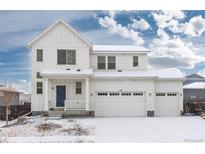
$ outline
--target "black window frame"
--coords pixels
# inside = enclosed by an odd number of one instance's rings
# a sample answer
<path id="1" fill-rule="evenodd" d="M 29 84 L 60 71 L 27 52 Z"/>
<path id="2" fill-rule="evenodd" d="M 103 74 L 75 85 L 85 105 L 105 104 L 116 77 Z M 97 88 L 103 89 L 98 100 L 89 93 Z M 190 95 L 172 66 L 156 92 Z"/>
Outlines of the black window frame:
<path id="1" fill-rule="evenodd" d="M 36 61 L 39 62 L 43 62 L 43 49 L 37 49 L 36 52 Z"/>
<path id="2" fill-rule="evenodd" d="M 108 64 L 107 68 L 110 69 L 116 69 L 116 56 L 108 56 Z M 112 60 L 112 58 L 113 58 L 113 59 Z M 114 61 L 113 62 L 113 60 L 114 60 Z"/>
<path id="3" fill-rule="evenodd" d="M 76 50 L 74 49 L 57 49 L 57 64 L 60 65 L 76 65 Z"/>
<path id="4" fill-rule="evenodd" d="M 137 56 L 133 56 L 133 67 L 138 67 L 139 65 L 139 57 Z"/>
<path id="5" fill-rule="evenodd" d="M 36 94 L 43 94 L 43 82 L 37 82 L 36 85 Z"/>
<path id="6" fill-rule="evenodd" d="M 75 81 L 75 86 L 76 90 L 75 88 L 75 93 L 79 95 L 80 94 L 82 94 L 82 82 L 80 81 L 76 82 Z M 79 84 L 79 85 L 78 86 L 78 84 Z"/>
<path id="7" fill-rule="evenodd" d="M 40 74 L 40 72 L 36 72 L 36 78 L 41 79 L 39 78 L 43 78 Z"/>
<path id="8" fill-rule="evenodd" d="M 72 49 L 68 50 L 66 50 L 66 63 L 69 65 L 75 65 L 76 63 L 76 50 Z M 69 56 L 70 54 L 70 58 Z M 69 52 L 70 52 L 70 53 L 69 54 Z M 73 56 L 75 57 L 72 57 Z"/>
<path id="9" fill-rule="evenodd" d="M 66 50 L 62 49 L 58 49 L 57 52 L 57 64 L 60 65 L 66 65 Z M 62 58 L 64 59 L 61 59 Z"/>
<path id="10" fill-rule="evenodd" d="M 105 70 L 106 68 L 106 56 L 98 56 L 97 59 L 97 66 L 99 70 Z M 101 62 L 100 58 L 104 58 L 104 60 L 101 60 L 105 62 Z M 102 66 L 103 66 L 103 67 L 102 68 Z"/>

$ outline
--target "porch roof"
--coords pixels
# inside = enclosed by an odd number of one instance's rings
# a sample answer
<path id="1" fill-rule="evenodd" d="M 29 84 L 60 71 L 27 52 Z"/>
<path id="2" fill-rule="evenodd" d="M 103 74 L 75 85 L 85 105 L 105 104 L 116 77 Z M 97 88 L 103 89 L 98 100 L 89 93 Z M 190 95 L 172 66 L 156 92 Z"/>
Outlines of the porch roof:
<path id="1" fill-rule="evenodd" d="M 160 70 L 148 70 L 124 71 L 119 71 L 121 72 L 115 71 L 98 71 L 94 72 L 92 76 L 95 78 L 139 78 L 162 79 L 177 79 L 184 80 L 185 77 L 184 77 L 183 73 L 179 72 L 178 70 L 172 69 L 164 69 Z"/>
<path id="2" fill-rule="evenodd" d="M 65 77 L 80 76 L 90 76 L 93 72 L 93 70 L 91 69 L 71 69 L 67 68 L 69 69 L 46 69 L 42 70 L 40 74 L 44 77 Z"/>

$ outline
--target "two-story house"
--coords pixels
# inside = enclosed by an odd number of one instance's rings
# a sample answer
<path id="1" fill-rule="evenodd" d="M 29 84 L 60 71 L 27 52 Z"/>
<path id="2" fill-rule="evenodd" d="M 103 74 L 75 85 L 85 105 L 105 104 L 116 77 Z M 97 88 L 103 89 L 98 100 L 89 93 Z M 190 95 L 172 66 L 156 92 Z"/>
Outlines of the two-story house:
<path id="1" fill-rule="evenodd" d="M 31 100 L 33 113 L 44 111 L 50 111 L 61 110 L 67 113 L 75 111 L 80 113 L 85 112 L 92 112 L 96 116 L 179 116 L 183 109 L 183 75 L 175 70 L 148 70 L 148 56 L 149 50 L 143 47 L 118 45 L 94 45 L 85 38 L 66 23 L 60 19 L 50 26 L 39 35 L 29 42 L 29 46 L 32 51 L 32 96 Z"/>

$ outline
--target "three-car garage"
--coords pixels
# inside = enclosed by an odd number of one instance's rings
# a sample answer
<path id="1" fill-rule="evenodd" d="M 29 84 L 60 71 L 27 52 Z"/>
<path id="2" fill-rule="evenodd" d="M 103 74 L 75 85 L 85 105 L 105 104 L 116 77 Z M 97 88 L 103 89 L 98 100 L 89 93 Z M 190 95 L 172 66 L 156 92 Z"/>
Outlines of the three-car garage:
<path id="1" fill-rule="evenodd" d="M 98 116 L 128 116 L 139 117 L 143 117 L 147 116 L 146 105 L 146 92 L 142 92 L 136 91 L 132 92 L 128 91 L 124 92 L 110 91 L 99 91 L 95 93 L 95 115 Z M 169 116 L 179 116 L 180 111 L 179 110 L 179 94 L 174 92 L 158 92 L 153 95 L 155 95 L 154 116 L 160 116 L 158 117 Z"/>

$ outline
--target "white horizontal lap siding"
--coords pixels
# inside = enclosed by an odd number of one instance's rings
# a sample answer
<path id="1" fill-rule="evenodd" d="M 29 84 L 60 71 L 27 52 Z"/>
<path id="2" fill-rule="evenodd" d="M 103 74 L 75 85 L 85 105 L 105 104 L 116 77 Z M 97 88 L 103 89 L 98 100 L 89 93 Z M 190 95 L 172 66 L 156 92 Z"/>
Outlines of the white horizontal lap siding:
<path id="1" fill-rule="evenodd" d="M 37 41 L 33 44 L 31 48 L 32 52 L 32 95 L 31 99 L 32 103 L 32 111 L 43 111 L 44 109 L 44 94 L 36 94 L 36 82 L 39 81 L 43 81 L 43 79 L 36 79 L 36 72 L 40 72 L 44 69 L 73 68 L 75 69 L 80 68 L 89 68 L 90 63 L 89 60 L 89 46 L 84 41 L 71 31 L 70 30 L 66 28 L 66 26 L 61 23 L 58 23 L 54 28 L 49 31 Z M 76 65 L 57 65 L 57 49 L 76 49 Z M 43 49 L 43 62 L 36 62 L 36 50 L 39 49 Z"/>
<path id="2" fill-rule="evenodd" d="M 100 56 L 116 56 L 116 70 L 146 70 L 148 66 L 147 61 L 147 55 L 143 54 L 135 54 L 137 53 L 129 54 L 119 54 L 121 53 L 117 54 L 118 53 L 110 54 L 102 54 L 92 53 L 91 55 L 90 62 L 91 68 L 94 68 L 92 69 L 97 70 L 97 57 Z M 133 67 L 133 56 L 138 56 L 139 64 L 139 66 L 137 67 Z"/>

